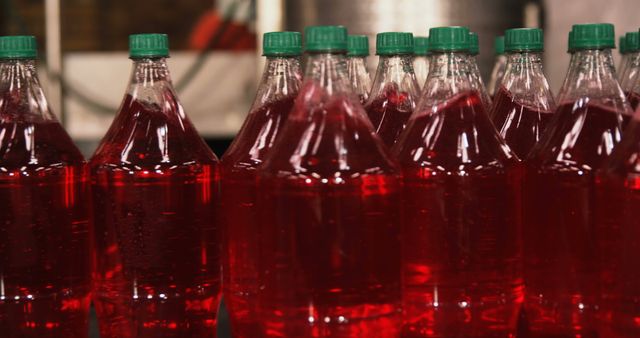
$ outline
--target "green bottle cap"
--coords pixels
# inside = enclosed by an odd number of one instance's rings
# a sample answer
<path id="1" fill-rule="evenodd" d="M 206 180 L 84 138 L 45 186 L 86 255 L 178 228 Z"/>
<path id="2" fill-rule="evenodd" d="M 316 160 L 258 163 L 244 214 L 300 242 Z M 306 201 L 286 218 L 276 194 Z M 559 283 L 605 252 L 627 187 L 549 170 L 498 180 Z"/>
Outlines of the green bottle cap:
<path id="1" fill-rule="evenodd" d="M 543 51 L 543 30 L 536 28 L 518 28 L 505 31 L 505 52 L 538 52 Z"/>
<path id="2" fill-rule="evenodd" d="M 479 39 L 478 34 L 474 32 L 470 32 L 470 38 L 469 53 L 470 55 L 475 56 L 479 54 Z"/>
<path id="3" fill-rule="evenodd" d="M 574 48 L 573 35 L 573 31 L 570 31 L 568 34 L 568 44 L 567 51 L 568 53 L 572 53 L 575 51 Z"/>
<path id="4" fill-rule="evenodd" d="M 424 56 L 429 54 L 429 39 L 428 37 L 418 36 L 414 36 L 414 54 L 417 55 Z"/>
<path id="5" fill-rule="evenodd" d="M 613 24 L 603 23 L 599 24 L 577 24 L 572 26 L 573 36 L 573 49 L 581 50 L 588 49 L 610 49 L 615 48 L 615 33 Z"/>
<path id="6" fill-rule="evenodd" d="M 134 34 L 129 36 L 129 52 L 130 58 L 160 58 L 169 56 L 168 36 L 165 34 Z"/>
<path id="7" fill-rule="evenodd" d="M 369 56 L 369 41 L 368 36 L 364 35 L 348 35 L 347 41 L 348 47 L 347 46 L 348 51 L 347 56 Z"/>
<path id="8" fill-rule="evenodd" d="M 636 32 L 629 32 L 625 34 L 625 51 L 630 53 L 639 51 L 640 49 L 639 42 L 639 32 L 635 31 Z"/>
<path id="9" fill-rule="evenodd" d="M 494 51 L 496 55 L 500 55 L 504 54 L 505 50 L 505 37 L 503 36 L 497 36 L 494 41 Z"/>
<path id="10" fill-rule="evenodd" d="M 310 26 L 305 28 L 304 34 L 305 42 L 305 50 L 311 52 L 347 52 L 347 29 L 343 26 Z"/>
<path id="11" fill-rule="evenodd" d="M 619 50 L 620 54 L 625 54 L 627 53 L 626 48 L 626 37 L 627 36 L 623 35 L 619 37 Z"/>
<path id="12" fill-rule="evenodd" d="M 467 52 L 469 49 L 470 36 L 468 27 L 452 26 L 447 27 L 437 27 L 429 29 L 429 48 L 431 52 L 445 52 L 449 51 L 460 52 Z"/>
<path id="13" fill-rule="evenodd" d="M 37 55 L 37 43 L 34 36 L 0 36 L 0 59 L 35 59 Z"/>
<path id="14" fill-rule="evenodd" d="M 301 34 L 298 32 L 293 32 L 286 31 L 282 32 L 272 32 L 264 33 L 263 38 L 263 56 L 299 56 L 302 52 Z"/>
<path id="15" fill-rule="evenodd" d="M 376 55 L 399 55 L 414 54 L 414 47 L 413 34 L 405 32 L 385 32 L 381 33 L 378 33 L 376 37 Z"/>

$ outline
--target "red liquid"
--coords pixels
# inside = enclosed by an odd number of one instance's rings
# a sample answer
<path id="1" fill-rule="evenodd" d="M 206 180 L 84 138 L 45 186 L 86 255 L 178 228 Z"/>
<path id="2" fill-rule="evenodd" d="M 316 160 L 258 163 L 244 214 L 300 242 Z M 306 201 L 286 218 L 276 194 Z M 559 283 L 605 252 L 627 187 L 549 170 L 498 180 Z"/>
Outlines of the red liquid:
<path id="1" fill-rule="evenodd" d="M 261 290 L 259 294 L 259 314 L 266 337 L 367 337 L 394 338 L 398 336 L 400 299 L 400 247 L 399 232 L 400 182 L 381 142 L 374 134 L 363 111 L 341 96 L 319 98 L 328 94 L 310 85 L 299 95 L 307 100 L 298 100 L 275 147 L 262 168 L 258 177 L 261 245 L 259 249 Z M 313 111 L 304 106 L 305 101 L 317 99 L 324 103 L 315 103 Z"/>
<path id="2" fill-rule="evenodd" d="M 90 301 L 90 264 L 89 215 L 87 173 L 84 159 L 60 124 L 54 121 L 24 121 L 23 116 L 1 109 L 0 117 L 4 121 L 0 123 L 0 227 L 0 334 L 3 338 L 88 337 L 88 312 Z"/>
<path id="3" fill-rule="evenodd" d="M 492 115 L 493 122 L 499 132 L 511 149 L 522 160 L 526 159 L 530 152 L 540 139 L 552 116 L 552 112 L 548 111 L 542 111 L 533 107 L 527 107 L 516 101 L 508 90 L 501 86 L 494 99 Z"/>
<path id="4" fill-rule="evenodd" d="M 257 227 L 258 219 L 256 205 L 256 170 L 272 146 L 282 127 L 293 105 L 295 97 L 289 97 L 278 101 L 270 102 L 251 113 L 234 142 L 222 158 L 220 165 L 221 173 L 221 201 L 220 216 L 225 226 L 225 241 L 227 247 L 223 251 L 227 256 L 224 260 L 225 279 L 223 285 L 225 301 L 231 320 L 233 338 L 251 337 L 260 337 L 255 302 L 259 290 L 258 271 L 259 247 L 261 240 Z"/>
<path id="5" fill-rule="evenodd" d="M 635 110 L 638 106 L 640 102 L 640 95 L 639 93 L 631 92 L 627 92 L 626 95 L 627 99 L 629 102 L 633 110 L 635 111 Z"/>
<path id="6" fill-rule="evenodd" d="M 525 182 L 524 212 L 525 281 L 527 285 L 525 308 L 528 325 L 529 337 L 597 337 L 597 318 L 599 305 L 596 266 L 598 255 L 594 233 L 594 172 L 619 141 L 627 116 L 597 105 L 592 105 L 587 102 L 570 102 L 559 106 L 556 116 L 527 171 Z"/>
<path id="7" fill-rule="evenodd" d="M 95 218 L 97 271 L 94 277 L 95 303 L 100 325 L 101 338 L 156 337 L 215 337 L 220 282 L 218 244 L 213 216 L 216 179 L 216 159 L 185 117 L 177 112 L 177 104 L 167 92 L 167 104 L 163 107 L 140 103 L 127 96 L 117 117 L 91 161 Z"/>
<path id="8" fill-rule="evenodd" d="M 400 134 L 404 129 L 409 118 L 413 111 L 409 102 L 410 98 L 410 94 L 406 92 L 401 92 L 395 83 L 391 83 L 386 86 L 380 96 L 373 98 L 365 108 L 375 130 L 386 145 L 391 146 L 395 143 Z"/>
<path id="9" fill-rule="evenodd" d="M 606 320 L 606 337 L 640 337 L 640 332 L 640 276 L 640 271 L 637 267 L 638 253 L 640 249 L 640 228 L 637 223 L 640 218 L 640 174 L 638 159 L 640 152 L 640 124 L 635 119 L 626 130 L 624 138 L 604 165 L 605 171 L 598 174 L 597 185 L 596 233 L 600 277 L 604 311 Z"/>
<path id="10" fill-rule="evenodd" d="M 519 233 L 517 180 L 519 176 L 518 170 L 511 171 L 508 153 L 484 111 L 480 97 L 474 92 L 457 95 L 447 102 L 411 119 L 405 132 L 394 149 L 403 168 L 405 186 L 404 205 L 405 224 L 403 260 L 404 279 L 403 292 L 405 317 L 402 337 L 512 337 L 515 333 L 517 317 L 523 297 L 523 282 L 521 276 L 521 246 Z"/>

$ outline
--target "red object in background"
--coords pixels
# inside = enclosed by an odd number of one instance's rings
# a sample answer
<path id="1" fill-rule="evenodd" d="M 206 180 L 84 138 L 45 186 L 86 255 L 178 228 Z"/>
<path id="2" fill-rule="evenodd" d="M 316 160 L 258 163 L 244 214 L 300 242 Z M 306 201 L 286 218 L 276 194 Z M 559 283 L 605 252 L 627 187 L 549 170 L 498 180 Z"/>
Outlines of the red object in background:
<path id="1" fill-rule="evenodd" d="M 0 335 L 4 338 L 29 338 L 52 337 L 85 338 L 88 334 L 88 314 L 90 302 L 90 239 L 87 168 L 83 157 L 68 135 L 49 110 L 37 78 L 34 60 L 1 60 L 0 65 L 0 194 L 0 322 Z"/>
<path id="2" fill-rule="evenodd" d="M 521 251 L 517 184 L 520 179 L 520 171 L 512 165 L 509 154 L 484 111 L 484 106 L 478 93 L 466 91 L 451 97 L 432 107 L 418 107 L 426 111 L 415 113 L 394 149 L 403 169 L 404 179 L 404 203 L 405 229 L 403 235 L 403 291 L 405 318 L 402 337 L 512 337 L 515 333 L 517 316 L 524 297 L 520 267 Z"/>
<path id="3" fill-rule="evenodd" d="M 613 109 L 590 103 L 588 98 L 575 102 L 564 102 L 559 106 L 552 124 L 542 141 L 540 149 L 533 153 L 527 171 L 523 204 L 525 208 L 523 237 L 525 241 L 525 279 L 527 283 L 527 297 L 525 305 L 529 334 L 525 337 L 598 337 L 599 288 L 597 283 L 596 264 L 599 254 L 596 248 L 598 240 L 595 236 L 593 222 L 594 200 L 594 174 L 618 141 L 629 116 Z"/>
<path id="4" fill-rule="evenodd" d="M 217 11 L 211 11 L 202 15 L 198 20 L 191 34 L 189 45 L 196 50 L 204 50 L 209 47 L 218 50 L 255 50 L 257 38 L 255 33 L 249 30 L 247 25 L 231 21 L 224 27 L 224 19 Z M 214 46 L 210 46 L 211 40 L 213 40 L 219 30 L 223 28 L 223 26 L 225 30 L 220 39 Z"/>
<path id="5" fill-rule="evenodd" d="M 94 200 L 96 239 L 95 257 L 97 265 L 94 281 L 95 302 L 102 338 L 153 338 L 160 337 L 193 338 L 216 337 L 216 316 L 220 292 L 219 242 L 214 214 L 214 202 L 217 197 L 217 159 L 204 142 L 186 116 L 175 95 L 164 59 L 135 59 L 132 81 L 118 114 L 90 162 Z"/>
<path id="6" fill-rule="evenodd" d="M 408 91 L 401 91 L 399 87 L 396 83 L 391 82 L 386 84 L 380 93 L 373 93 L 378 96 L 371 97 L 365 108 L 370 119 L 376 131 L 385 144 L 390 147 L 394 144 L 405 127 L 408 120 L 412 113 L 415 106 L 415 100 Z"/>
<path id="7" fill-rule="evenodd" d="M 605 162 L 597 180 L 597 200 L 595 237 L 599 239 L 597 250 L 600 269 L 599 277 L 602 284 L 603 305 L 608 330 L 603 333 L 602 337 L 632 338 L 640 336 L 640 308 L 637 301 L 640 297 L 640 272 L 637 261 L 640 250 L 640 228 L 637 223 L 640 218 L 640 156 L 640 123 L 637 115 L 626 130 L 622 141 L 617 145 L 612 154 Z"/>
<path id="8" fill-rule="evenodd" d="M 259 249 L 261 289 L 258 298 L 259 317 L 266 337 L 372 337 L 389 338 L 398 336 L 400 299 L 400 183 L 395 166 L 381 141 L 375 134 L 360 104 L 354 100 L 342 66 L 341 55 L 310 54 L 304 84 L 279 138 L 258 173 L 258 195 L 262 241 Z"/>
<path id="9" fill-rule="evenodd" d="M 492 112 L 494 125 L 497 127 L 499 132 L 511 149 L 521 160 L 525 160 L 533 148 L 538 142 L 552 117 L 553 117 L 552 111 L 545 111 L 524 105 L 515 99 L 511 93 L 504 87 L 500 87 L 493 100 L 493 107 Z"/>

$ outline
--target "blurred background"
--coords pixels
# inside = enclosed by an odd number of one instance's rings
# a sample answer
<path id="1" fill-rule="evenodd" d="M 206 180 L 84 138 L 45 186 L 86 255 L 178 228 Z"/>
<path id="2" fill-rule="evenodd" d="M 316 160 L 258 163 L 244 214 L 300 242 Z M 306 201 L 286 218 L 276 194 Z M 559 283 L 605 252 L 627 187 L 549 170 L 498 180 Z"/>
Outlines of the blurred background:
<path id="1" fill-rule="evenodd" d="M 202 135 L 218 155 L 222 154 L 239 128 L 250 106 L 261 71 L 260 40 L 262 33 L 277 30 L 302 30 L 306 25 L 327 24 L 344 24 L 352 34 L 370 35 L 371 51 L 375 49 L 375 33 L 383 31 L 407 31 L 426 36 L 429 27 L 448 25 L 466 25 L 479 34 L 481 47 L 479 59 L 483 76 L 487 82 L 494 60 L 493 39 L 507 28 L 520 27 L 539 27 L 545 30 L 545 71 L 555 93 L 560 88 L 568 63 L 567 34 L 573 23 L 610 22 L 615 24 L 617 36 L 640 28 L 639 3 L 635 0 L 576 0 L 572 1 L 546 0 L 202 0 L 0 0 L 0 35 L 24 34 L 35 35 L 40 43 L 40 73 L 49 101 L 71 135 L 87 156 L 91 154 L 108 127 L 119 105 L 129 78 L 130 66 L 127 51 L 128 35 L 134 33 L 169 33 L 172 53 L 169 63 L 178 92 L 186 111 Z M 373 70 L 378 60 L 373 55 L 369 60 Z M 226 338 L 224 317 L 221 336 Z"/>

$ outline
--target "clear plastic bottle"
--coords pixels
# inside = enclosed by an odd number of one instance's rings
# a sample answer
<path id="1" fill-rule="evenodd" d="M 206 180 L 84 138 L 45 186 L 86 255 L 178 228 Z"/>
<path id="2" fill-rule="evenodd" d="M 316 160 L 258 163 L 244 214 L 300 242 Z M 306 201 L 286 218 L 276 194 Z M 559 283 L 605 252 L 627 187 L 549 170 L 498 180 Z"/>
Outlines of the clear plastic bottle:
<path id="1" fill-rule="evenodd" d="M 505 45 L 504 36 L 497 36 L 494 41 L 495 62 L 491 73 L 491 77 L 488 86 L 488 93 L 492 100 L 499 89 L 506 70 L 507 58 L 505 54 Z"/>
<path id="2" fill-rule="evenodd" d="M 621 80 L 624 73 L 628 64 L 628 55 L 626 43 L 626 34 L 619 36 L 619 51 L 621 58 L 618 67 L 616 68 L 617 72 L 618 79 Z"/>
<path id="3" fill-rule="evenodd" d="M 467 60 L 471 63 L 470 67 L 471 71 L 471 83 L 473 87 L 479 92 L 486 111 L 489 112 L 492 104 L 491 99 L 487 91 L 480 72 L 477 61 L 477 55 L 479 55 L 479 38 L 476 32 L 470 32 L 469 53 L 471 57 Z"/>
<path id="4" fill-rule="evenodd" d="M 629 101 L 632 109 L 636 109 L 640 101 L 640 32 L 631 32 L 626 34 L 625 44 L 627 51 L 627 65 L 622 75 L 621 73 L 621 86 Z"/>
<path id="5" fill-rule="evenodd" d="M 353 90 L 360 100 L 360 103 L 364 105 L 368 99 L 371 88 L 371 77 L 367 67 L 367 61 L 366 59 L 369 55 L 369 41 L 367 35 L 350 35 L 348 38 L 348 42 L 347 65 L 348 78 L 353 88 Z"/>
<path id="6" fill-rule="evenodd" d="M 379 136 L 389 147 L 393 145 L 404 128 L 416 105 L 420 92 L 419 86 L 413 71 L 413 33 L 393 32 L 386 32 L 377 34 L 376 53 L 379 57 L 379 62 L 369 100 L 365 105 L 365 109 Z"/>
<path id="7" fill-rule="evenodd" d="M 217 159 L 199 135 L 185 113 L 174 92 L 166 60 L 169 54 L 167 36 L 163 34 L 140 34 L 129 37 L 130 56 L 133 61 L 133 71 L 123 102 L 110 128 L 90 161 L 95 222 L 95 250 L 94 299 L 102 338 L 137 338 L 168 337 L 199 338 L 216 336 L 216 316 L 220 292 L 220 265 L 218 232 L 213 208 L 217 198 Z"/>
<path id="8" fill-rule="evenodd" d="M 429 70 L 429 38 L 421 36 L 414 36 L 414 59 L 413 63 L 414 71 L 419 87 L 422 88 L 426 80 Z"/>
<path id="9" fill-rule="evenodd" d="M 533 148 L 539 141 L 551 118 L 556 108 L 555 103 L 542 67 L 543 33 L 541 29 L 523 28 L 506 30 L 505 34 L 507 58 L 507 65 L 505 75 L 494 99 L 491 116 L 496 127 L 509 146 L 521 160 L 525 160 Z"/>
<path id="10" fill-rule="evenodd" d="M 339 26 L 315 26 L 305 28 L 305 50 L 309 55 L 301 91 L 279 137 L 258 172 L 258 207 L 260 211 L 259 231 L 261 236 L 259 279 L 261 287 L 257 299 L 259 319 L 266 337 L 372 337 L 390 338 L 398 336 L 400 300 L 400 195 L 401 184 L 397 167 L 373 128 L 347 81 L 346 65 L 347 37 L 346 28 Z"/>
<path id="11" fill-rule="evenodd" d="M 32 36 L 0 36 L 0 203 L 2 207 L 0 213 L 0 335 L 4 338 L 29 338 L 52 337 L 88 338 L 88 316 L 90 301 L 90 242 L 88 172 L 84 158 L 49 108 L 36 72 L 36 39 Z"/>
<path id="12" fill-rule="evenodd" d="M 229 310 L 233 338 L 252 338 L 261 336 L 255 309 L 255 300 L 260 286 L 258 279 L 258 250 L 261 238 L 257 225 L 259 220 L 256 203 L 256 176 L 257 170 L 273 146 L 282 129 L 300 89 L 301 75 L 300 70 L 301 34 L 297 32 L 273 32 L 264 34 L 263 45 L 263 54 L 267 60 L 255 100 L 243 125 L 230 147 L 221 159 L 220 166 L 220 217 L 224 231 L 223 270 L 224 277 L 223 290 L 226 305 Z"/>
<path id="13" fill-rule="evenodd" d="M 520 268 L 521 253 L 517 182 L 516 158 L 499 136 L 486 113 L 480 94 L 470 81 L 473 70 L 469 52 L 469 30 L 464 27 L 440 27 L 430 29 L 431 68 L 417 108 L 393 150 L 400 162 L 404 178 L 403 214 L 405 218 L 403 238 L 403 305 L 405 316 L 401 337 L 507 337 L 515 335 L 517 318 L 523 296 L 523 286 Z"/>
<path id="14" fill-rule="evenodd" d="M 637 110 L 621 141 L 614 149 L 610 157 L 606 159 L 597 177 L 596 224 L 594 236 L 597 240 L 598 270 L 602 300 L 601 318 L 605 318 L 601 337 L 631 338 L 640 336 L 640 326 L 637 320 L 640 316 L 640 311 L 637 301 L 640 297 L 640 275 L 637 267 L 640 248 L 640 228 L 637 223 L 640 218 L 640 161 L 640 116 Z"/>
<path id="15" fill-rule="evenodd" d="M 610 24 L 584 24 L 573 26 L 572 46 L 574 61 L 565 81 L 565 90 L 551 123 L 529 160 L 524 188 L 524 228 L 523 232 L 525 260 L 524 270 L 527 288 L 525 304 L 529 331 L 533 337 L 545 336 L 572 337 L 598 337 L 600 294 L 596 265 L 598 253 L 594 233 L 595 172 L 622 137 L 622 131 L 631 114 L 631 109 L 617 81 L 611 50 L 615 45 L 614 27 Z"/>

